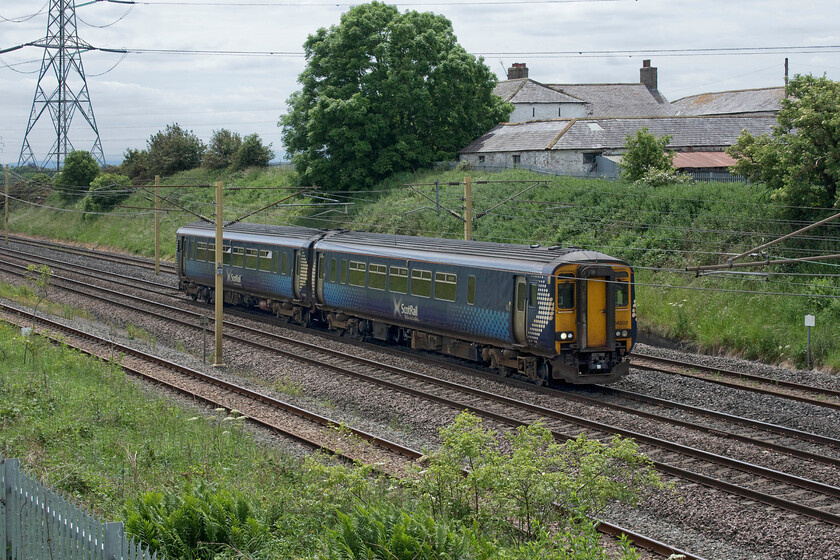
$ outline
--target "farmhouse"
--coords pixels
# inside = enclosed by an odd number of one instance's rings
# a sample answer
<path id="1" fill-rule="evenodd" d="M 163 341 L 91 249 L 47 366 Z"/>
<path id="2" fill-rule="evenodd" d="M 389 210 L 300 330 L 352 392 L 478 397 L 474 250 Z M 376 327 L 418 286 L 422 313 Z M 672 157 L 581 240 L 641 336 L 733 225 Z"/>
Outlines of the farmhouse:
<path id="1" fill-rule="evenodd" d="M 727 168 L 735 162 L 722 151 L 733 144 L 744 129 L 755 135 L 770 133 L 784 96 L 783 87 L 732 91 L 696 95 L 669 102 L 658 90 L 658 71 L 646 59 L 640 69 L 640 83 L 612 84 L 542 84 L 529 78 L 525 63 L 515 63 L 508 71 L 508 79 L 498 83 L 495 92 L 515 106 L 508 123 L 502 123 L 460 151 L 459 160 L 478 166 L 503 167 L 522 166 L 553 173 L 589 177 L 615 177 L 627 137 L 644 127 L 657 137 L 668 135 L 673 137 L 668 149 L 676 151 L 675 166 L 685 172 L 728 175 Z"/>
<path id="2" fill-rule="evenodd" d="M 582 177 L 613 177 L 617 175 L 616 163 L 624 150 L 627 137 L 644 127 L 657 137 L 672 135 L 668 148 L 675 151 L 693 153 L 695 158 L 687 162 L 691 168 L 707 169 L 721 165 L 720 152 L 734 143 L 744 129 L 755 135 L 769 132 L 776 121 L 774 116 L 749 116 L 723 115 L 684 117 L 672 116 L 656 117 L 557 119 L 519 123 L 502 123 L 460 151 L 459 160 L 475 166 L 524 167 Z"/>

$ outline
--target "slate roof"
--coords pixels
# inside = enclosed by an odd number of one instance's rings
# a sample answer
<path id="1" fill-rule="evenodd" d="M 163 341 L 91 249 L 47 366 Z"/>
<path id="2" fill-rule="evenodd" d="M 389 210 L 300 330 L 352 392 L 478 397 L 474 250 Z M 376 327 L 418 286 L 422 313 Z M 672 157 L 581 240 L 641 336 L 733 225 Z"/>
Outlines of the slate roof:
<path id="1" fill-rule="evenodd" d="M 684 97 L 671 103 L 676 115 L 703 115 L 726 114 L 766 113 L 777 113 L 781 108 L 781 101 L 785 96 L 785 87 L 780 87 L 728 91 L 702 94 Z"/>
<path id="2" fill-rule="evenodd" d="M 667 100 L 656 90 L 652 90 L 640 82 L 631 84 L 547 84 L 548 87 L 570 96 L 584 100 L 589 106 L 588 116 L 599 118 L 604 117 L 638 117 L 667 116 L 673 114 L 673 110 Z"/>
<path id="3" fill-rule="evenodd" d="M 525 79 L 508 80 L 499 82 L 494 90 L 495 94 L 500 96 L 506 101 L 513 103 L 527 103 L 531 104 L 540 103 L 573 103 L 584 104 L 583 100 L 570 96 L 548 87 L 533 80 L 525 78 Z"/>
<path id="4" fill-rule="evenodd" d="M 552 150 L 619 150 L 624 148 L 628 137 L 644 126 L 657 137 L 670 134 L 673 138 L 667 147 L 674 149 L 710 149 L 733 145 L 744 129 L 755 135 L 769 133 L 776 120 L 773 116 L 693 116 L 687 117 L 610 118 L 590 119 L 558 119 L 511 124 L 501 124 L 464 148 L 458 153 L 478 153 Z"/>

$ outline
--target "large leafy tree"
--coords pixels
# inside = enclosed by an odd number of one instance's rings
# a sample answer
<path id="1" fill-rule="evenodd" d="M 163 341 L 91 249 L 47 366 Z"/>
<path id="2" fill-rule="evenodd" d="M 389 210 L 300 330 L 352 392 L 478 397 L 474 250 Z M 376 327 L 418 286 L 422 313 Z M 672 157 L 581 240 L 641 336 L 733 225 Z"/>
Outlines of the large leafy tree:
<path id="1" fill-rule="evenodd" d="M 227 129 L 222 129 L 214 132 L 203 158 L 202 166 L 212 169 L 224 169 L 230 166 L 242 144 L 242 138 L 240 134 L 231 131 Z"/>
<path id="2" fill-rule="evenodd" d="M 411 11 L 400 13 L 396 7 L 376 2 L 353 7 L 344 14 L 339 25 L 320 29 L 303 43 L 308 65 L 299 78 L 302 88 L 288 99 L 289 112 L 280 119 L 283 141 L 304 181 L 336 189 L 345 189 L 368 185 L 395 172 L 421 167 L 441 159 L 454 157 L 455 152 L 508 116 L 512 108 L 492 92 L 496 80 L 483 61 L 470 55 L 458 44 L 450 21 L 441 15 Z"/>
<path id="3" fill-rule="evenodd" d="M 191 131 L 182 129 L 177 122 L 166 126 L 166 129 L 155 134 L 147 141 L 150 167 L 155 174 L 164 175 L 171 175 L 179 171 L 194 169 L 200 165 L 205 148 L 203 142 Z"/>
<path id="4" fill-rule="evenodd" d="M 233 157 L 232 160 L 233 169 L 238 170 L 244 169 L 250 167 L 268 167 L 270 160 L 274 157 L 274 153 L 271 149 L 271 145 L 264 145 L 260 137 L 255 133 L 245 137 Z"/>
<path id="5" fill-rule="evenodd" d="M 781 101 L 782 108 L 777 118 L 777 124 L 770 135 L 755 136 L 745 131 L 727 152 L 739 161 L 732 170 L 754 181 L 764 182 L 772 192 L 773 199 L 791 206 L 824 207 L 840 206 L 840 192 L 837 185 L 840 180 L 840 84 L 825 77 L 817 78 L 811 75 L 797 75 L 788 84 L 786 98 Z"/>

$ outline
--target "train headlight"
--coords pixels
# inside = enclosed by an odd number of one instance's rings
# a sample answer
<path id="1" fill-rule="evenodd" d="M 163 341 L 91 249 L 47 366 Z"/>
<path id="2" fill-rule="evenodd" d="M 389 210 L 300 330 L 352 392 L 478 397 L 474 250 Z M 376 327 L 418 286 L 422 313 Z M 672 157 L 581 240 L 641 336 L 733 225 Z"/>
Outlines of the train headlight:
<path id="1" fill-rule="evenodd" d="M 560 334 L 561 341 L 562 340 L 566 340 L 567 338 L 567 333 L 564 332 Z"/>
<path id="2" fill-rule="evenodd" d="M 569 341 L 573 339 L 574 337 L 574 333 L 572 332 L 563 332 L 559 333 L 558 338 L 563 341 Z"/>
<path id="3" fill-rule="evenodd" d="M 628 331 L 626 330 L 622 330 L 621 333 L 622 337 L 627 337 L 628 335 Z"/>

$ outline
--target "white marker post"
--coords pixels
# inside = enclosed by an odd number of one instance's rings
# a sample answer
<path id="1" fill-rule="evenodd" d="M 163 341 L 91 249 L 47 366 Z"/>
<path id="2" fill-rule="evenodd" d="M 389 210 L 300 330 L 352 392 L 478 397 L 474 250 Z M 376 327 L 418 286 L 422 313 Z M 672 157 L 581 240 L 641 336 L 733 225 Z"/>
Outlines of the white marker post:
<path id="1" fill-rule="evenodd" d="M 810 370 L 810 357 L 811 335 L 811 328 L 815 326 L 815 316 L 809 314 L 805 316 L 805 325 L 808 329 L 807 340 L 807 366 Z"/>

